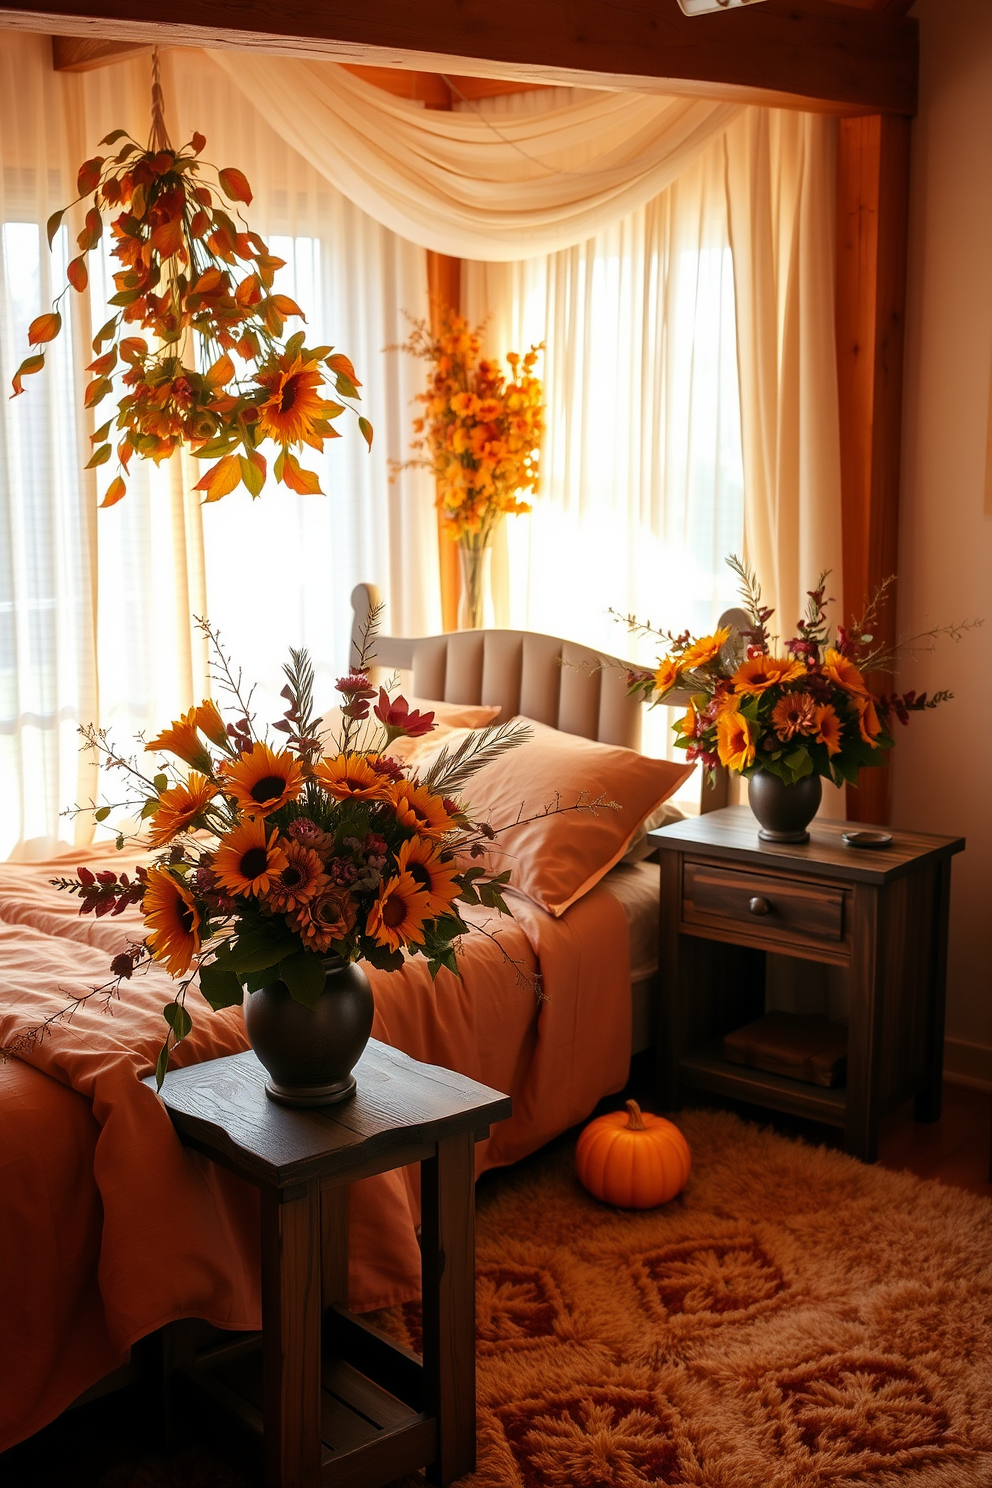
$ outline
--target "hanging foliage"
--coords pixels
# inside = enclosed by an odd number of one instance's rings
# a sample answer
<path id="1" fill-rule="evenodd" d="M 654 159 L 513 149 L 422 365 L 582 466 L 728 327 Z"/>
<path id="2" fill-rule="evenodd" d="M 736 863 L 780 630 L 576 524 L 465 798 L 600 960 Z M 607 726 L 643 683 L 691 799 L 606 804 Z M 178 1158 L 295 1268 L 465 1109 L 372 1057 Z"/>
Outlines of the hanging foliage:
<path id="1" fill-rule="evenodd" d="M 211 167 L 201 157 L 207 141 L 198 132 L 178 151 L 167 140 L 156 59 L 153 74 L 152 135 L 145 150 L 122 129 L 114 130 L 100 144 L 120 148 L 84 162 L 77 175 L 77 201 L 50 217 L 47 230 L 50 247 L 67 211 L 92 196 L 67 274 L 68 284 L 50 311 L 35 318 L 27 336 L 33 349 L 13 378 L 14 397 L 24 391 L 22 379 L 43 369 L 46 348 L 62 330 L 60 302 L 70 287 L 81 293 L 88 284 L 87 258 L 108 231 L 117 264 L 111 317 L 95 336 L 84 405 L 92 409 L 116 395 L 116 412 L 90 437 L 95 449 L 87 469 L 110 463 L 116 453 L 118 466 L 100 504 L 111 507 L 126 494 L 126 479 L 133 456 L 160 462 L 185 445 L 198 459 L 215 460 L 194 488 L 215 502 L 241 484 L 258 497 L 268 477 L 268 463 L 258 447 L 268 440 L 279 446 L 271 473 L 294 492 L 320 493 L 319 476 L 302 466 L 294 451 L 306 445 L 319 451 L 340 432 L 332 425 L 359 397 L 360 384 L 349 357 L 329 346 L 308 347 L 303 330 L 285 337 L 286 321 L 304 314 L 290 297 L 274 292 L 275 273 L 284 264 L 248 226 L 238 209 L 253 200 L 250 185 L 240 169 Z M 371 446 L 372 425 L 352 407 L 366 442 Z"/>

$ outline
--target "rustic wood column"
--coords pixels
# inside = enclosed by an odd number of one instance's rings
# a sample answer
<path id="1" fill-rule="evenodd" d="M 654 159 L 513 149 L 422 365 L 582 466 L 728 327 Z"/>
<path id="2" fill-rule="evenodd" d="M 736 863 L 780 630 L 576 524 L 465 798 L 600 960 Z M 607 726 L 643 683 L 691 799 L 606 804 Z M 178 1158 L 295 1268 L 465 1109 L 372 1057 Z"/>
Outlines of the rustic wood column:
<path id="1" fill-rule="evenodd" d="M 859 613 L 868 594 L 897 568 L 903 360 L 908 216 L 910 119 L 901 116 L 877 114 L 840 120 L 838 164 L 837 341 L 840 404 L 844 590 L 848 615 Z M 854 820 L 884 823 L 889 819 L 889 769 L 862 770 L 859 786 L 847 788 L 847 816 Z M 877 639 L 890 644 L 895 638 L 896 595 L 892 594 L 877 628 Z M 876 689 L 892 688 L 892 678 L 877 676 L 871 680 Z"/>

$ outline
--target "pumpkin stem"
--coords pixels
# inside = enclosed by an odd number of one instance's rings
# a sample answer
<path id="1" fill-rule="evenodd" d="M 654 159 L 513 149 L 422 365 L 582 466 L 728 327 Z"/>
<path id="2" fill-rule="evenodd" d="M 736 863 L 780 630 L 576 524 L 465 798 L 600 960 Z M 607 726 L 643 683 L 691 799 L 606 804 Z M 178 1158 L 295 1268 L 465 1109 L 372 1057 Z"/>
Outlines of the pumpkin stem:
<path id="1" fill-rule="evenodd" d="M 633 1100 L 626 1100 L 625 1105 L 628 1115 L 627 1130 L 641 1131 L 646 1130 L 641 1111 L 637 1102 Z"/>

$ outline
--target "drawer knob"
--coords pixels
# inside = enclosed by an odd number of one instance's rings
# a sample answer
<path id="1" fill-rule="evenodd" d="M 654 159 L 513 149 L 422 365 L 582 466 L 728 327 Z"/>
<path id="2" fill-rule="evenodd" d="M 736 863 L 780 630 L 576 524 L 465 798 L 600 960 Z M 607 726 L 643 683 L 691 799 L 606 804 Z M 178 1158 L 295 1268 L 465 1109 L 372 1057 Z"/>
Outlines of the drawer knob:
<path id="1" fill-rule="evenodd" d="M 767 916 L 771 911 L 771 905 L 768 899 L 762 896 L 755 896 L 750 899 L 748 907 L 751 913 L 756 916 Z"/>

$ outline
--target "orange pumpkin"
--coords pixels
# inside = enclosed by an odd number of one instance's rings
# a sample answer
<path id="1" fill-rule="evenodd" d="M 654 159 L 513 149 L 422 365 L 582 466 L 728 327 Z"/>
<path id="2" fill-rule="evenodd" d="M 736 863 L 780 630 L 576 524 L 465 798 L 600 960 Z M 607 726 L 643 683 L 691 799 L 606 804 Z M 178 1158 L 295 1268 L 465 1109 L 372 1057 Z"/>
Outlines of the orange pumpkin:
<path id="1" fill-rule="evenodd" d="M 591 1121 L 579 1138 L 576 1154 L 576 1169 L 579 1180 L 594 1197 L 605 1203 L 624 1208 L 651 1208 L 668 1202 L 682 1190 L 689 1176 L 691 1163 L 689 1147 L 681 1131 L 667 1119 L 641 1111 L 636 1101 L 627 1100 L 625 1110 L 608 1113 Z"/>

